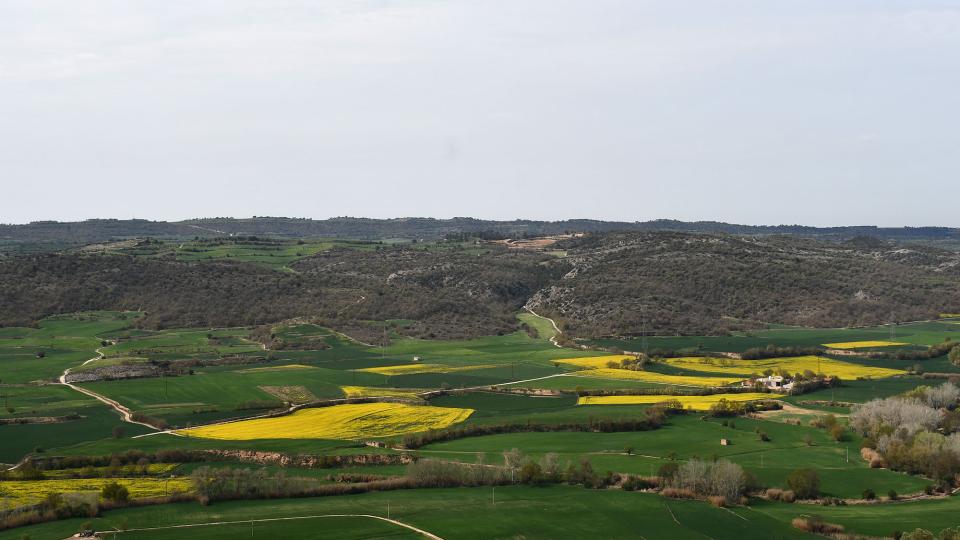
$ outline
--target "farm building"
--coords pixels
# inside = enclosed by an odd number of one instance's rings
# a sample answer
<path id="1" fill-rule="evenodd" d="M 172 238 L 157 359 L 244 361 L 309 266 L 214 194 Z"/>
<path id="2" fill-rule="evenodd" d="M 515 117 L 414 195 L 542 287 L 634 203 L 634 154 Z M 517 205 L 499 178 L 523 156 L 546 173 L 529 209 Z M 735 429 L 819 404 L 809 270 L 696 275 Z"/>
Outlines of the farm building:
<path id="1" fill-rule="evenodd" d="M 755 387 L 759 386 L 771 390 L 788 392 L 793 389 L 794 384 L 793 380 L 779 375 L 772 375 L 768 376 L 744 380 L 741 386 L 748 387 Z"/>

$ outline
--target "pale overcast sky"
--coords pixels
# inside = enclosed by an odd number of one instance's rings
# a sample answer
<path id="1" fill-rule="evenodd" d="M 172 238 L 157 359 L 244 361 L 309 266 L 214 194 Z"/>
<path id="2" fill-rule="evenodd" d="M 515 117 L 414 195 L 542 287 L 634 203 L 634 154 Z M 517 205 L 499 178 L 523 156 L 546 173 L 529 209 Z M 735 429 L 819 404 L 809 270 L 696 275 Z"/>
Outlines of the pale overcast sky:
<path id="1" fill-rule="evenodd" d="M 211 216 L 277 215 L 320 218 L 344 215 L 378 217 L 410 216 L 554 219 L 579 217 L 630 221 L 667 218 L 761 224 L 960 225 L 960 1 L 808 0 L 713 1 L 570 0 L 227 0 L 0 0 L 0 222 L 100 217 L 170 219 Z"/>

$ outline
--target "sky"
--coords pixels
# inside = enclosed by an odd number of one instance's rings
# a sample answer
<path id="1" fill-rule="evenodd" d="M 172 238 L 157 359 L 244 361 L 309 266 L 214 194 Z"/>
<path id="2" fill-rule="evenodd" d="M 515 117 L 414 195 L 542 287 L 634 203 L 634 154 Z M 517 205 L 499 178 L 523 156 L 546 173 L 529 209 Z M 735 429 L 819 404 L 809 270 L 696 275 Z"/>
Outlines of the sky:
<path id="1" fill-rule="evenodd" d="M 366 217 L 465 216 L 492 219 L 714 220 L 750 224 L 960 226 L 960 2 L 938 0 L 621 0 L 163 0 L 0 0 L 0 223 L 104 217 L 172 220 L 216 216 Z"/>

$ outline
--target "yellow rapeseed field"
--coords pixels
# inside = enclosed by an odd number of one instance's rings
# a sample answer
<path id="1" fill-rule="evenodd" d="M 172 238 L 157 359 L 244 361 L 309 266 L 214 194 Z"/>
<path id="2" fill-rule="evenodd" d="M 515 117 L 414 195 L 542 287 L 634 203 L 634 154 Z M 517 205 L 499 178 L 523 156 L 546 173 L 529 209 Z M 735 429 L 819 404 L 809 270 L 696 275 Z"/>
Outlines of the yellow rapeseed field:
<path id="1" fill-rule="evenodd" d="M 578 405 L 622 405 L 645 404 L 654 404 L 676 399 L 686 408 L 696 410 L 709 410 L 711 406 L 723 399 L 728 401 L 743 402 L 772 399 L 778 399 L 775 395 L 763 393 L 728 393 L 703 396 L 640 395 L 602 396 L 583 396 L 578 399 Z"/>
<path id="2" fill-rule="evenodd" d="M 88 492 L 99 493 L 104 485 L 115 481 L 127 487 L 131 498 L 140 498 L 153 497 L 189 491 L 193 485 L 188 478 L 174 478 L 168 479 L 144 477 L 146 478 L 104 478 L 0 481 L 0 509 L 5 504 L 9 508 L 40 503 L 49 493 L 61 493 Z"/>
<path id="3" fill-rule="evenodd" d="M 714 377 L 670 375 L 647 371 L 639 371 L 611 368 L 600 368 L 575 372 L 577 376 L 598 378 L 632 380 L 667 385 L 709 387 L 727 386 L 739 382 L 743 378 Z"/>
<path id="4" fill-rule="evenodd" d="M 384 437 L 447 427 L 467 419 L 474 411 L 470 409 L 410 405 L 397 403 L 365 403 L 339 405 L 328 407 L 302 409 L 290 415 L 241 421 L 179 430 L 180 434 L 193 437 L 229 440 L 278 439 L 338 439 L 349 440 L 374 437 Z"/>
<path id="5" fill-rule="evenodd" d="M 908 345 L 907 343 L 887 341 L 856 341 L 852 342 L 844 342 L 823 344 L 825 347 L 835 349 L 848 349 L 867 348 L 878 347 L 897 346 Z"/>
<path id="6" fill-rule="evenodd" d="M 801 356 L 755 360 L 746 360 L 725 358 L 699 357 L 670 358 L 663 361 L 674 367 L 696 371 L 732 375 L 748 376 L 755 373 L 759 374 L 768 369 L 776 371 L 784 370 L 791 374 L 802 373 L 807 370 L 817 373 L 838 376 L 842 379 L 871 378 L 880 378 L 903 375 L 904 371 L 893 369 L 867 366 L 823 357 L 809 356 Z"/>
<path id="7" fill-rule="evenodd" d="M 451 366 L 440 364 L 403 364 L 401 365 L 386 366 L 366 368 L 357 370 L 362 372 L 375 373 L 388 376 L 421 373 L 449 373 L 453 372 L 477 370 L 498 367 L 494 365 Z"/>
<path id="8" fill-rule="evenodd" d="M 350 398 L 359 397 L 396 397 L 420 399 L 416 391 L 374 387 L 352 386 L 340 386 L 346 397 Z"/>
<path id="9" fill-rule="evenodd" d="M 591 369 L 608 368 L 610 361 L 619 364 L 621 360 L 634 359 L 636 356 L 628 355 L 609 355 L 605 356 L 590 357 L 576 358 L 568 358 L 556 360 L 555 362 Z"/>

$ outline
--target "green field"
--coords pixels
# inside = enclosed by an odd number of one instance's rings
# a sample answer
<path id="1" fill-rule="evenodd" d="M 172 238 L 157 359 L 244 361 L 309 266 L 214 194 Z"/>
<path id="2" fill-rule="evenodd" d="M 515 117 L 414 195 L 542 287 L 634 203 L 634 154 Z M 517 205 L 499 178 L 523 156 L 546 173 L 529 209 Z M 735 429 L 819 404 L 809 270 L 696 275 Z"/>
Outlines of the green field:
<path id="1" fill-rule="evenodd" d="M 696 351 L 722 351 L 741 352 L 747 349 L 772 345 L 778 346 L 813 347 L 827 343 L 874 340 L 903 342 L 916 345 L 932 345 L 943 341 L 945 337 L 951 337 L 955 340 L 960 340 L 960 326 L 946 321 L 930 321 L 915 323 L 906 323 L 891 327 L 823 329 L 813 328 L 784 327 L 746 332 L 737 332 L 729 336 L 653 336 L 646 339 L 649 349 L 662 349 Z M 586 342 L 603 347 L 613 347 L 634 351 L 642 351 L 642 339 L 599 339 Z"/>
<path id="2" fill-rule="evenodd" d="M 884 469 L 871 469 L 859 456 L 859 437 L 836 444 L 823 430 L 769 421 L 737 418 L 734 428 L 724 427 L 719 420 L 706 421 L 692 414 L 672 418 L 668 425 L 654 431 L 613 433 L 569 432 L 539 433 L 515 433 L 474 437 L 432 444 L 419 451 L 426 456 L 472 462 L 482 453 L 487 463 L 499 462 L 501 452 L 514 448 L 537 457 L 549 452 L 559 453 L 562 461 L 577 463 L 581 459 L 590 459 L 596 470 L 651 475 L 664 463 L 673 460 L 727 458 L 745 467 L 766 487 L 783 487 L 786 476 L 800 465 L 821 470 L 822 490 L 826 495 L 844 498 L 857 498 L 867 487 L 883 494 L 892 489 L 903 494 L 921 492 L 930 482 L 921 478 L 892 472 Z M 765 431 L 771 440 L 767 442 L 760 441 L 755 429 Z M 580 407 L 588 413 L 606 406 Z M 732 445 L 720 446 L 720 438 L 730 439 Z M 803 441 L 806 434 L 812 438 L 813 445 L 809 446 Z M 633 455 L 625 454 L 626 448 L 632 448 Z"/>
<path id="3" fill-rule="evenodd" d="M 601 529 L 603 538 L 624 538 L 669 539 L 695 537 L 742 539 L 785 539 L 807 537 L 783 522 L 749 509 L 718 509 L 701 502 L 667 500 L 657 495 L 609 490 L 598 491 L 564 486 L 546 488 L 504 487 L 495 489 L 496 503 L 489 488 L 430 489 L 376 493 L 343 497 L 217 503 L 206 508 L 190 503 L 109 511 L 91 522 L 99 530 L 110 529 L 123 522 L 130 528 L 155 527 L 215 521 L 248 521 L 247 528 L 237 527 L 230 530 L 249 534 L 249 520 L 284 517 L 336 514 L 369 514 L 386 516 L 388 504 L 391 517 L 448 539 L 526 538 L 530 539 L 579 538 L 597 535 Z M 0 533 L 0 540 L 17 539 L 26 532 L 34 540 L 60 540 L 76 531 L 82 520 L 72 519 Z M 289 534 L 296 538 L 309 538 L 319 525 L 309 520 L 300 520 L 279 525 L 254 524 L 254 535 Z M 343 522 L 345 538 L 350 538 L 362 524 Z M 185 531 L 173 529 L 166 535 L 143 538 L 183 538 Z M 221 538 L 204 534 L 191 538 Z M 789 509 L 799 513 L 804 509 L 794 506 Z"/>
<path id="4" fill-rule="evenodd" d="M 290 240 L 270 238 L 246 237 L 202 239 L 181 242 L 152 240 L 133 246 L 124 245 L 116 249 L 122 253 L 142 257 L 174 257 L 178 260 L 195 262 L 218 261 L 232 261 L 259 264 L 280 270 L 289 270 L 288 265 L 296 261 L 333 248 L 372 250 L 379 246 L 380 242 L 357 241 L 337 239 L 304 239 Z"/>

